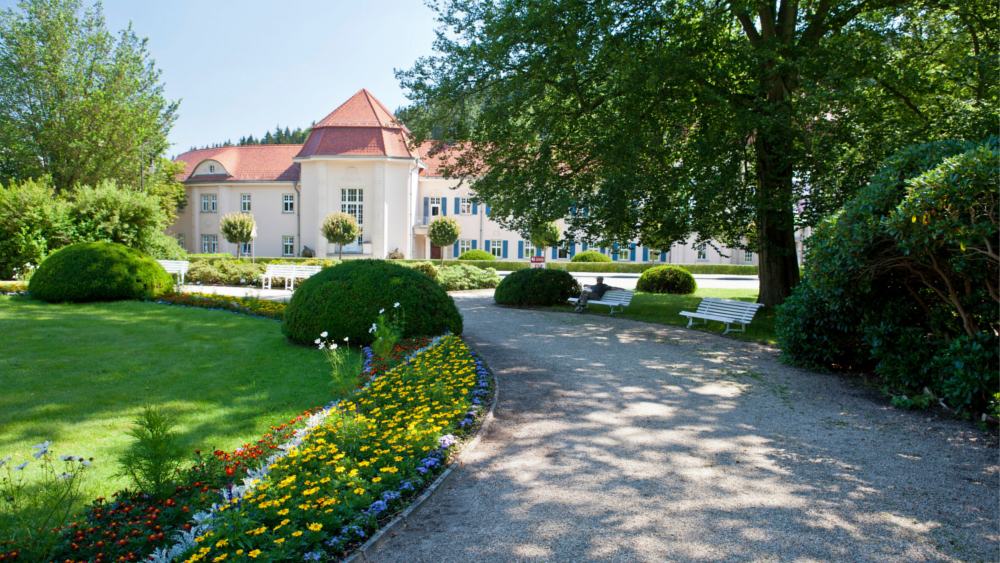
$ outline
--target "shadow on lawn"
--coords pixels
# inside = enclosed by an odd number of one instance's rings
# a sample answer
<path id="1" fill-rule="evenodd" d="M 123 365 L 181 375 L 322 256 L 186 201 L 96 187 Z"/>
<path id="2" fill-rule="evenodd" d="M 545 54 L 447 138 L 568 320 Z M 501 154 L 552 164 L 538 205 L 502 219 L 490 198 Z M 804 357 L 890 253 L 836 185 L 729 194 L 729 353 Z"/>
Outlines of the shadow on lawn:
<path id="1" fill-rule="evenodd" d="M 945 476 L 939 471 L 945 464 L 927 462 L 933 455 L 900 429 L 886 434 L 877 408 L 829 377 L 797 371 L 784 380 L 779 372 L 760 374 L 760 348 L 685 331 L 604 325 L 589 319 L 528 310 L 500 314 L 485 300 L 462 302 L 468 338 L 498 372 L 502 396 L 489 436 L 473 454 L 445 494 L 437 499 L 376 557 L 376 561 L 869 561 L 945 560 L 940 548 L 959 558 L 985 559 L 996 553 L 997 493 L 989 455 L 942 437 L 934 443 L 956 455 Z M 909 453 L 887 456 L 879 449 Z"/>

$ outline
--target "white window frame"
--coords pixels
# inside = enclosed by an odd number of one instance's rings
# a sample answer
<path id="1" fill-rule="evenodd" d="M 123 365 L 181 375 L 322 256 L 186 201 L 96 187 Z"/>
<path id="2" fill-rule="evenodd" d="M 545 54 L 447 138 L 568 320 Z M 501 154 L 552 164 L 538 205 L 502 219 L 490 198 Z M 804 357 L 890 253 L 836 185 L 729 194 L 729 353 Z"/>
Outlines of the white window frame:
<path id="1" fill-rule="evenodd" d="M 570 259 L 570 251 L 567 243 L 562 243 L 558 248 L 557 255 L 558 259 Z"/>
<path id="2" fill-rule="evenodd" d="M 700 245 L 696 245 L 695 250 L 696 248 L 697 254 L 697 261 L 708 261 L 707 254 L 707 243 L 701 243 Z"/>
<path id="3" fill-rule="evenodd" d="M 210 175 L 215 173 L 215 167 L 214 165 L 210 165 L 208 167 Z"/>
<path id="4" fill-rule="evenodd" d="M 253 255 L 253 247 L 254 241 L 239 243 L 240 249 L 240 253 L 244 256 Z"/>
<path id="5" fill-rule="evenodd" d="M 202 212 L 207 212 L 213 213 L 217 212 L 217 194 L 202 194 Z"/>
<path id="6" fill-rule="evenodd" d="M 536 255 L 536 248 L 532 244 L 530 240 L 524 240 L 524 257 L 529 258 Z"/>
<path id="7" fill-rule="evenodd" d="M 341 212 L 350 214 L 355 217 L 359 227 L 359 236 L 356 243 L 361 248 L 363 238 L 364 224 L 363 197 L 363 188 L 341 188 Z"/>
<path id="8" fill-rule="evenodd" d="M 490 240 L 490 247 L 488 250 L 494 257 L 498 258 L 502 258 L 503 250 L 503 240 Z"/>
<path id="9" fill-rule="evenodd" d="M 443 205 L 441 197 L 429 197 L 429 205 L 428 212 L 430 218 L 438 217 L 443 215 Z M 438 210 L 438 214 L 436 216 L 433 212 L 436 206 Z"/>
<path id="10" fill-rule="evenodd" d="M 241 212 L 246 213 L 251 213 L 251 194 L 241 194 Z"/>
<path id="11" fill-rule="evenodd" d="M 470 198 L 462 197 L 464 198 L 460 198 L 460 215 L 472 215 L 472 203 Z"/>
<path id="12" fill-rule="evenodd" d="M 294 194 L 283 194 L 283 206 L 282 213 L 295 213 L 295 198 Z"/>
<path id="13" fill-rule="evenodd" d="M 294 256 L 295 252 L 295 236 L 282 236 L 282 256 Z"/>
<path id="14" fill-rule="evenodd" d="M 218 239 L 217 235 L 202 235 L 202 253 L 209 254 L 216 254 L 218 251 Z"/>
<path id="15" fill-rule="evenodd" d="M 465 252 L 472 250 L 472 243 L 471 239 L 459 239 L 458 243 L 459 245 L 459 256 Z"/>
<path id="16" fill-rule="evenodd" d="M 744 263 L 745 263 L 749 264 L 753 262 L 754 256 L 754 252 L 751 250 L 744 250 Z"/>

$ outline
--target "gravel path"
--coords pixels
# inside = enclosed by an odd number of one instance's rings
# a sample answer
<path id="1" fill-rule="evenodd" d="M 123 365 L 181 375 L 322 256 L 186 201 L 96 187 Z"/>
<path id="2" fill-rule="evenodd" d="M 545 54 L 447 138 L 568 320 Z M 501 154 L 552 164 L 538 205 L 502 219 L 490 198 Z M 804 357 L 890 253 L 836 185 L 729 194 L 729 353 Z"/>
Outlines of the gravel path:
<path id="1" fill-rule="evenodd" d="M 371 561 L 388 562 L 791 561 L 804 563 L 858 561 L 1000 561 L 997 443 L 967 423 L 892 409 L 869 390 L 850 385 L 838 377 L 791 368 L 778 362 L 772 348 L 682 329 L 588 315 L 497 308 L 489 291 L 453 295 L 465 317 L 465 338 L 480 351 L 499 375 L 501 394 L 493 427 L 446 488 L 422 507 L 408 528 L 387 542 Z"/>

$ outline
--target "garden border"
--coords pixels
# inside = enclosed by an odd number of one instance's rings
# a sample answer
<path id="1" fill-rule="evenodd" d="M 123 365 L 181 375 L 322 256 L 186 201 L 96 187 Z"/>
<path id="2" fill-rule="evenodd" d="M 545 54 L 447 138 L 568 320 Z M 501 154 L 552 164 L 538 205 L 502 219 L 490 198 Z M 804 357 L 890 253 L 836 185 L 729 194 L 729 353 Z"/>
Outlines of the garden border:
<path id="1" fill-rule="evenodd" d="M 374 555 L 383 544 L 410 523 L 412 515 L 439 491 L 441 487 L 452 475 L 455 469 L 464 465 L 464 461 L 468 454 L 473 451 L 487 431 L 494 418 L 494 411 L 498 403 L 500 388 L 496 374 L 492 368 L 486 364 L 493 378 L 494 392 L 491 406 L 474 438 L 465 444 L 458 456 L 454 458 L 442 474 L 416 499 L 409 506 L 396 516 L 389 523 L 382 527 L 366 542 L 353 553 L 341 561 L 341 563 L 360 563 L 368 560 L 370 556 Z"/>

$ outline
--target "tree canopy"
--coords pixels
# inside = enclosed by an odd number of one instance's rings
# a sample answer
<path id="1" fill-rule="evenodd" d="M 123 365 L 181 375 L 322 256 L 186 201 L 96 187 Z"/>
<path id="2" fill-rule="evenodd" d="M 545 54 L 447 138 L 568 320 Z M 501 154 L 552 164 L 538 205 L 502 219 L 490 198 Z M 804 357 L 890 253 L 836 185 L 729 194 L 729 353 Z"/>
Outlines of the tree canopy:
<path id="1" fill-rule="evenodd" d="M 72 190 L 78 185 L 96 185 L 104 180 L 137 187 L 146 169 L 168 148 L 167 134 L 175 121 L 178 103 L 165 99 L 160 73 L 148 51 L 146 39 L 138 37 L 129 26 L 115 37 L 106 27 L 100 3 L 86 10 L 80 0 L 22 0 L 16 7 L 0 13 L 0 180 L 9 181 L 50 176 L 57 190 Z"/>
<path id="2" fill-rule="evenodd" d="M 634 1 L 518 0 L 446 0 L 437 6 L 441 26 L 435 45 L 437 53 L 396 74 L 416 107 L 406 114 L 417 141 L 436 137 L 451 147 L 461 142 L 461 155 L 444 173 L 458 177 L 476 177 L 473 189 L 501 225 L 523 232 L 540 223 L 566 217 L 569 236 L 610 243 L 642 238 L 662 248 L 668 242 L 718 240 L 730 247 L 754 249 L 760 256 L 761 303 L 779 305 L 799 281 L 794 229 L 816 223 L 864 186 L 879 162 L 899 147 L 936 138 L 981 139 L 997 129 L 997 12 L 991 4 L 975 0 L 953 4 L 907 0 L 832 0 L 716 3 L 699 0 Z"/>

